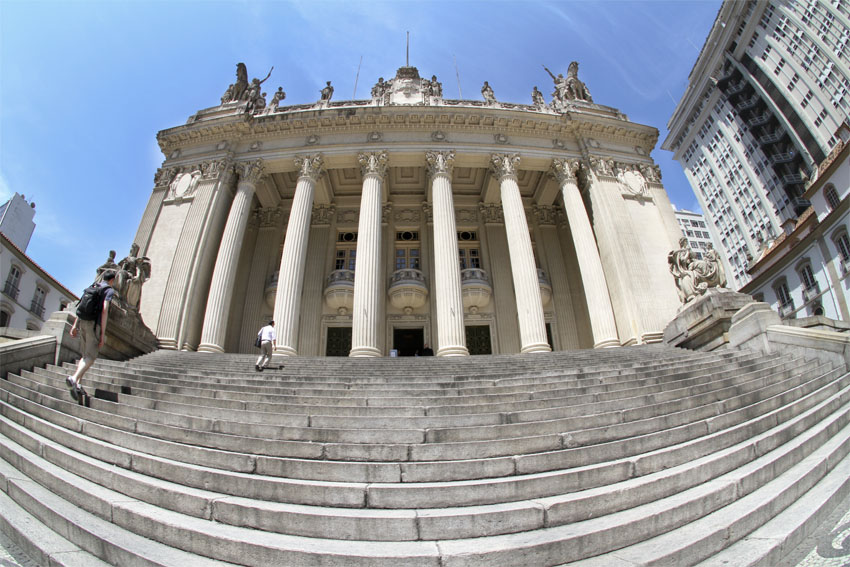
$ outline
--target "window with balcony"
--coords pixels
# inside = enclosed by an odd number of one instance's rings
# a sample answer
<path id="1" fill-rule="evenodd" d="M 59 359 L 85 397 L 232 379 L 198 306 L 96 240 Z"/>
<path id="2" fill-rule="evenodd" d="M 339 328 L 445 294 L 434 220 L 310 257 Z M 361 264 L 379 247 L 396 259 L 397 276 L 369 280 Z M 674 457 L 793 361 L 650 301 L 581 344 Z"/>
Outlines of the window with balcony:
<path id="1" fill-rule="evenodd" d="M 481 262 L 479 242 L 475 231 L 458 231 L 458 237 L 459 255 L 460 269 L 481 268 Z"/>
<path id="2" fill-rule="evenodd" d="M 20 279 L 22 271 L 18 266 L 12 265 L 4 285 L 3 293 L 14 299 L 18 298 Z"/>
<path id="3" fill-rule="evenodd" d="M 835 188 L 831 183 L 825 187 L 824 192 L 824 196 L 830 209 L 830 210 L 834 210 L 840 205 L 840 200 L 837 192 Z"/>
<path id="4" fill-rule="evenodd" d="M 357 232 L 339 232 L 337 240 L 334 266 L 334 270 L 349 270 L 354 271 L 356 263 L 356 252 Z"/>
<path id="5" fill-rule="evenodd" d="M 779 304 L 779 312 L 784 317 L 790 315 L 794 310 L 794 304 L 786 281 L 784 278 L 776 282 L 773 287 Z"/>
<path id="6" fill-rule="evenodd" d="M 30 312 L 42 318 L 44 314 L 44 302 L 46 294 L 45 290 L 39 286 L 37 286 L 32 299 L 30 308 Z"/>
<path id="7" fill-rule="evenodd" d="M 833 234 L 832 238 L 839 254 L 839 259 L 842 270 L 842 274 L 845 275 L 850 271 L 850 239 L 847 234 L 846 230 L 843 229 Z"/>
<path id="8" fill-rule="evenodd" d="M 810 263 L 807 261 L 798 267 L 798 273 L 803 284 L 804 290 L 803 294 L 804 298 L 807 302 L 813 300 L 819 293 L 819 286 L 817 281 L 814 276 Z"/>
<path id="9" fill-rule="evenodd" d="M 412 231 L 402 231 L 396 233 L 395 254 L 395 270 L 412 269 L 420 270 L 420 245 L 418 232 Z"/>

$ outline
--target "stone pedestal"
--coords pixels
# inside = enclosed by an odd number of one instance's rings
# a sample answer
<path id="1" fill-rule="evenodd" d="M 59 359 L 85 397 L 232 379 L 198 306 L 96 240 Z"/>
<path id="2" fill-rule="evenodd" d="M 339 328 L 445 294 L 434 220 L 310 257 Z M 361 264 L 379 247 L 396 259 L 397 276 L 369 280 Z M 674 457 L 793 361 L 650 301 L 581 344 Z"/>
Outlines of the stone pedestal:
<path id="1" fill-rule="evenodd" d="M 754 302 L 751 296 L 722 288 L 710 288 L 704 295 L 683 305 L 676 316 L 666 327 L 663 334 L 664 343 L 673 346 L 697 350 L 711 351 L 726 347 L 729 340 L 727 334 L 732 322 L 732 316 L 742 308 Z"/>

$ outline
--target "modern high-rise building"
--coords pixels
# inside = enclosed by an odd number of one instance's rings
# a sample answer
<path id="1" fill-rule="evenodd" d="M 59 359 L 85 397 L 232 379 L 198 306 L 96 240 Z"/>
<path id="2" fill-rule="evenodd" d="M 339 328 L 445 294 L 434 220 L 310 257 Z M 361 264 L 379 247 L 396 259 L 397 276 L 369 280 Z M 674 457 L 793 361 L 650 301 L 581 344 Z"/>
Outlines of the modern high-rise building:
<path id="1" fill-rule="evenodd" d="M 743 2 L 728 0 L 721 7 L 711 31 L 689 77 L 689 85 L 668 124 L 669 134 L 661 147 L 673 152 L 685 171 L 724 258 L 731 287 L 739 288 L 750 280 L 747 269 L 765 243 L 789 229 L 810 203 L 802 197 L 815 170 L 836 144 L 835 134 L 850 114 L 850 4 L 843 0 L 821 1 L 772 0 Z"/>
<path id="2" fill-rule="evenodd" d="M 622 112 L 592 100 L 574 65 L 557 78 L 551 104 L 535 89 L 531 105 L 499 101 L 485 83 L 482 100 L 447 100 L 436 77 L 422 78 L 415 67 L 401 67 L 393 79 L 376 83 L 368 100 L 333 100 L 330 83 L 317 101 L 283 107 L 281 89 L 267 106 L 242 66 L 219 104 L 195 113 L 186 124 L 160 131 L 157 138 L 165 157 L 135 239 L 139 255 L 149 258 L 153 269 L 141 295 L 141 314 L 164 348 L 213 352 L 252 352 L 257 330 L 270 319 L 276 320 L 278 354 L 376 356 L 413 354 L 429 343 L 437 355 L 532 352 L 656 342 L 679 305 L 666 257 L 681 235 L 651 153 L 657 141 L 657 129 L 630 122 Z"/>
<path id="3" fill-rule="evenodd" d="M 0 206 L 0 230 L 16 247 L 25 252 L 35 228 L 35 224 L 33 220 L 35 213 L 35 204 L 27 201 L 24 195 L 15 193 L 11 199 Z"/>
<path id="4" fill-rule="evenodd" d="M 697 258 L 701 259 L 704 251 L 709 245 L 713 245 L 713 241 L 707 226 L 704 215 L 694 212 L 686 210 L 674 210 L 675 216 L 684 236 L 687 237 L 689 246 L 694 252 Z"/>

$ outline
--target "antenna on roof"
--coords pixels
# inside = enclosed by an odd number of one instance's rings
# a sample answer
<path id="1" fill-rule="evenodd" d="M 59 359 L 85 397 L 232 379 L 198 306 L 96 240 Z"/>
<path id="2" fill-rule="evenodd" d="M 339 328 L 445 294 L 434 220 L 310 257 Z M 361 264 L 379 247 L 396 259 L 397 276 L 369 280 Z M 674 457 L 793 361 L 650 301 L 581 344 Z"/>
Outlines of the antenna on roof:
<path id="1" fill-rule="evenodd" d="M 456 58 L 453 54 L 454 63 L 456 70 L 457 81 L 459 94 L 459 99 L 463 100 L 462 93 L 460 84 L 459 73 Z"/>
<path id="2" fill-rule="evenodd" d="M 407 37 L 406 56 L 406 66 L 409 67 L 409 31 L 407 31 Z"/>
<path id="3" fill-rule="evenodd" d="M 359 78 L 359 73 L 361 68 L 363 56 L 361 54 L 360 60 L 357 71 L 354 86 L 354 91 L 352 99 L 356 99 L 356 91 L 357 85 Z"/>

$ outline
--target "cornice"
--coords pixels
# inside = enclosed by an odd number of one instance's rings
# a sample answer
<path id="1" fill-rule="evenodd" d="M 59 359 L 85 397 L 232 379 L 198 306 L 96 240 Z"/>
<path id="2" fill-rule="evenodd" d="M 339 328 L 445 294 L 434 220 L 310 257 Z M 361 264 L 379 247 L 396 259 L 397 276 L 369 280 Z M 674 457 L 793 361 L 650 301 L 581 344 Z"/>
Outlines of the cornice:
<path id="1" fill-rule="evenodd" d="M 656 146 L 659 134 L 657 129 L 625 120 L 619 114 L 607 116 L 600 111 L 595 112 L 576 110 L 560 115 L 520 110 L 434 106 L 428 107 L 399 107 L 329 109 L 291 112 L 248 119 L 241 113 L 199 122 L 191 123 L 159 131 L 157 138 L 161 150 L 166 155 L 177 149 L 189 146 L 227 141 L 231 144 L 240 140 L 267 140 L 282 137 L 327 136 L 335 134 L 363 134 L 364 143 L 370 133 L 377 130 L 385 132 L 402 132 L 421 131 L 428 141 L 436 130 L 450 138 L 453 132 L 496 134 L 545 139 L 548 146 L 555 137 L 590 137 L 624 144 L 645 146 L 647 153 Z"/>

